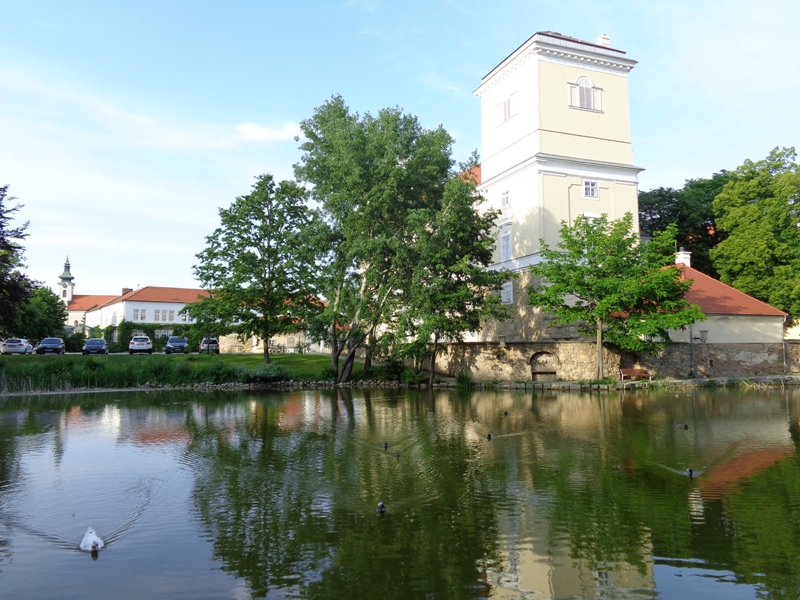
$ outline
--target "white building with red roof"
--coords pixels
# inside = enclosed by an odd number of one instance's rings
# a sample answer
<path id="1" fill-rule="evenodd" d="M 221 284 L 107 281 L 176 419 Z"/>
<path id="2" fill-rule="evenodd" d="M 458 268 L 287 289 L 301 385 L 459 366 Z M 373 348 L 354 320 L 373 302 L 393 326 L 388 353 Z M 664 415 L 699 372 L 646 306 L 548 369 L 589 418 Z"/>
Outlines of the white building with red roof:
<path id="1" fill-rule="evenodd" d="M 676 256 L 676 263 L 681 265 L 682 279 L 691 281 L 692 285 L 686 296 L 687 301 L 700 307 L 707 319 L 685 330 L 671 331 L 670 336 L 674 342 L 697 342 L 714 344 L 769 343 L 781 343 L 784 339 L 788 314 L 713 278 L 691 267 L 690 260 L 690 253 L 681 249 Z"/>
<path id="2" fill-rule="evenodd" d="M 184 288 L 148 286 L 139 289 L 123 288 L 120 295 L 86 295 L 74 294 L 74 277 L 71 273 L 69 260 L 67 259 L 56 292 L 66 304 L 68 313 L 67 325 L 73 327 L 98 327 L 117 326 L 123 321 L 153 324 L 164 326 L 165 335 L 170 335 L 173 325 L 195 322 L 181 311 L 186 305 L 209 295 L 208 291 L 198 288 Z"/>

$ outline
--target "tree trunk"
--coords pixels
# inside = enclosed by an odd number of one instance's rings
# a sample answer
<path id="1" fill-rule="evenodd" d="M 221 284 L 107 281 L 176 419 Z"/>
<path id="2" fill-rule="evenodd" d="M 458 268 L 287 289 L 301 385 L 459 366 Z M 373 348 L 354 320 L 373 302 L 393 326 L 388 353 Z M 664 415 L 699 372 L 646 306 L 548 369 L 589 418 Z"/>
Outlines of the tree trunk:
<path id="1" fill-rule="evenodd" d="M 603 379 L 603 349 L 602 345 L 603 337 L 603 320 L 597 317 L 596 322 L 596 379 L 599 381 Z"/>
<path id="2" fill-rule="evenodd" d="M 432 388 L 434 380 L 435 372 L 435 368 L 436 358 L 438 351 L 438 336 L 435 336 L 430 361 L 430 371 L 429 375 L 428 384 L 429 388 Z"/>
<path id="3" fill-rule="evenodd" d="M 347 356 L 337 379 L 337 383 L 347 383 L 351 378 L 355 360 L 356 348 L 352 348 L 349 352 Z"/>
<path id="4" fill-rule="evenodd" d="M 331 367 L 333 374 L 334 381 L 338 381 L 339 371 L 339 358 L 340 354 L 339 343 L 336 333 L 335 321 L 331 326 L 330 330 L 331 334 L 330 336 L 331 344 Z"/>
<path id="5" fill-rule="evenodd" d="M 264 348 L 263 353 L 264 363 L 268 365 L 271 361 L 271 359 L 269 351 L 269 340 L 265 338 L 264 343 Z"/>

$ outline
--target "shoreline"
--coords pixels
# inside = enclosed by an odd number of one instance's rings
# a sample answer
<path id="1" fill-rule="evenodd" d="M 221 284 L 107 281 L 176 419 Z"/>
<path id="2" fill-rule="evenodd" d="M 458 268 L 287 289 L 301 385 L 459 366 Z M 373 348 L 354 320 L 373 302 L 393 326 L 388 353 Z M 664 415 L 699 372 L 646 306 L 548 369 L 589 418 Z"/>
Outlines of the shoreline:
<path id="1" fill-rule="evenodd" d="M 475 382 L 469 388 L 458 388 L 454 379 L 436 382 L 429 388 L 433 390 L 460 389 L 478 391 L 494 390 L 511 391 L 542 391 L 599 392 L 631 391 L 671 389 L 720 388 L 743 387 L 748 388 L 778 388 L 800 386 L 800 375 L 770 375 L 735 378 L 731 377 L 722 378 L 651 380 L 633 381 L 629 380 L 608 384 L 560 381 L 542 382 Z M 245 384 L 235 382 L 216 384 L 208 382 L 182 386 L 144 384 L 140 386 L 119 388 L 72 388 L 60 390 L 35 390 L 8 392 L 0 392 L 0 400 L 14 397 L 138 392 L 191 391 L 279 391 L 303 389 L 362 389 L 383 389 L 387 388 L 406 389 L 429 389 L 428 383 L 408 384 L 392 381 L 359 380 L 341 384 L 330 381 L 291 381 L 271 383 Z"/>

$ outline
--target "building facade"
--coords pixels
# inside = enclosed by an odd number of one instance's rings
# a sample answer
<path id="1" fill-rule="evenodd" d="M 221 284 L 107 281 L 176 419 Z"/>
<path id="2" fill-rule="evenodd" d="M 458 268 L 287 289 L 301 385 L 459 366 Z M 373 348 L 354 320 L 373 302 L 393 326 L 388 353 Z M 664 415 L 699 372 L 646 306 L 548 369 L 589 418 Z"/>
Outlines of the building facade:
<path id="1" fill-rule="evenodd" d="M 638 229 L 637 174 L 642 170 L 634 165 L 631 141 L 628 75 L 636 63 L 623 51 L 612 48 L 606 35 L 591 43 L 552 32 L 537 32 L 487 74 L 475 92 L 480 101 L 482 158 L 478 191 L 487 199 L 486 206 L 499 211 L 494 268 L 505 268 L 520 274 L 517 280 L 507 283 L 502 290 L 503 302 L 514 306 L 514 319 L 504 323 L 491 323 L 471 338 L 475 341 L 516 341 L 542 339 L 552 335 L 563 338 L 566 332 L 545 327 L 544 316 L 525 304 L 526 289 L 531 283 L 527 268 L 539 260 L 542 239 L 553 248 L 558 242 L 562 221 L 572 225 L 578 215 L 594 217 L 604 213 L 615 220 L 630 212 Z"/>

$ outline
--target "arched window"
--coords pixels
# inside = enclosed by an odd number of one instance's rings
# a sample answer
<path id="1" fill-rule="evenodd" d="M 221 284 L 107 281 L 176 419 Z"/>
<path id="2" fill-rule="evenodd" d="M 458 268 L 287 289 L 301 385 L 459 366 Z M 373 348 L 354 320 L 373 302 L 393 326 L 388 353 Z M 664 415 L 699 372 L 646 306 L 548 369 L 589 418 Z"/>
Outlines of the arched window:
<path id="1" fill-rule="evenodd" d="M 590 109 L 594 109 L 594 89 L 592 81 L 586 77 L 581 77 L 577 80 L 578 92 L 578 106 L 581 108 Z"/>

